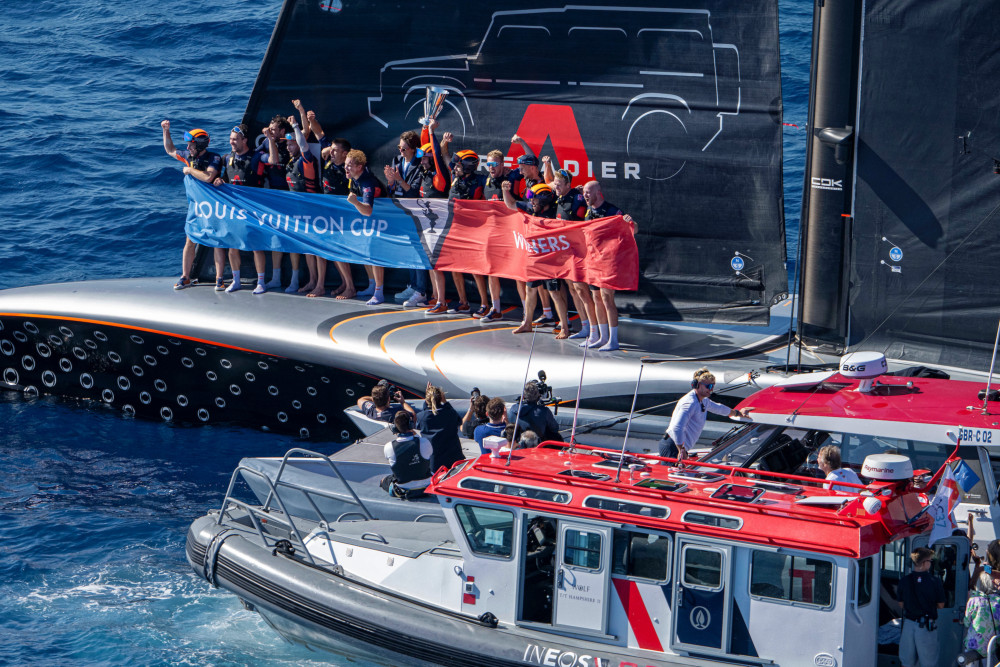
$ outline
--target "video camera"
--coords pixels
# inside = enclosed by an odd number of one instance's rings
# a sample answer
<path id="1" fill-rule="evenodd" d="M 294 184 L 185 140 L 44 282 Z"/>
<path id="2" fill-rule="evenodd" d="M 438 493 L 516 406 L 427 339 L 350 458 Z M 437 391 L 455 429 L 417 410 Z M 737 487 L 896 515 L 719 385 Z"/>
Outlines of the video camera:
<path id="1" fill-rule="evenodd" d="M 538 388 L 540 396 L 540 401 L 543 403 L 548 403 L 552 401 L 553 395 L 551 386 L 546 383 L 547 376 L 544 370 L 538 370 L 538 380 L 532 380 L 531 383 L 536 384 Z"/>
<path id="2" fill-rule="evenodd" d="M 389 397 L 391 403 L 395 398 L 396 394 L 400 391 L 398 387 L 390 383 L 386 379 L 382 379 L 376 384 L 386 387 Z"/>

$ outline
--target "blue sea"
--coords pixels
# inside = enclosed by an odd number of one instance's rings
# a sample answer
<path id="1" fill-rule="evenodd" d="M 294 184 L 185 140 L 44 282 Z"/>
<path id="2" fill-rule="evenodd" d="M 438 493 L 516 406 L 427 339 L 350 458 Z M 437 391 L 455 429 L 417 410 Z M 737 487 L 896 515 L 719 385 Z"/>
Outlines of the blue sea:
<path id="1" fill-rule="evenodd" d="M 287 644 L 229 594 L 214 590 L 194 575 L 184 559 L 185 531 L 193 519 L 220 505 L 231 471 L 242 455 L 279 455 L 295 444 L 294 440 L 248 429 L 215 427 L 188 428 L 123 418 L 119 412 L 82 402 L 0 393 L 0 665 L 270 665 L 349 664 L 344 660 Z M 0 204 L 6 224 L 0 244 L 0 288 L 75 280 L 178 274 L 185 201 L 178 168 L 163 154 L 159 121 L 169 117 L 177 128 L 236 123 L 241 117 L 279 9 L 281 0 L 219 0 L 209 4 L 162 0 L 151 4 L 120 0 L 5 3 L 0 35 L 0 150 L 6 164 L 0 183 Z M 785 0 L 781 3 L 781 41 L 785 121 L 799 126 L 785 130 L 785 203 L 790 257 L 794 257 L 802 188 L 812 6 Z"/>

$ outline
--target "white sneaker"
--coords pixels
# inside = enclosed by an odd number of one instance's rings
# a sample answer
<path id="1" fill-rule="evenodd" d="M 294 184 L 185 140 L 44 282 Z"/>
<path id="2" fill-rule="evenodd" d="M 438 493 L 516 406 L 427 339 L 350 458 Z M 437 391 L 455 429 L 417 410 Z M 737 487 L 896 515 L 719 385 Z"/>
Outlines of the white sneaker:
<path id="1" fill-rule="evenodd" d="M 422 293 L 414 291 L 402 304 L 404 308 L 413 308 L 425 306 L 427 305 L 426 296 Z"/>
<path id="2" fill-rule="evenodd" d="M 416 291 L 412 286 L 408 285 L 404 291 L 395 294 L 395 300 L 404 302 L 406 306 L 405 302 L 409 300 L 416 292 Z"/>

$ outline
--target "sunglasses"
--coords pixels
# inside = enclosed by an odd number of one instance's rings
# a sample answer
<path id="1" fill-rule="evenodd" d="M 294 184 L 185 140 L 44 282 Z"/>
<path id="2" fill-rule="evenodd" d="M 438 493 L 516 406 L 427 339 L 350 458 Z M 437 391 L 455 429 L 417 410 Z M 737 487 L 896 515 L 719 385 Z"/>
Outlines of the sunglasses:
<path id="1" fill-rule="evenodd" d="M 237 133 L 241 135 L 245 135 L 244 131 L 242 130 L 240 126 L 235 126 L 231 129 L 231 133 Z"/>
<path id="2" fill-rule="evenodd" d="M 710 390 L 714 389 L 715 384 L 713 383 L 701 383 L 701 386 L 705 387 L 706 389 Z"/>
<path id="3" fill-rule="evenodd" d="M 490 161 L 486 163 L 487 168 L 488 167 L 495 167 L 499 166 L 500 163 L 495 161 Z"/>

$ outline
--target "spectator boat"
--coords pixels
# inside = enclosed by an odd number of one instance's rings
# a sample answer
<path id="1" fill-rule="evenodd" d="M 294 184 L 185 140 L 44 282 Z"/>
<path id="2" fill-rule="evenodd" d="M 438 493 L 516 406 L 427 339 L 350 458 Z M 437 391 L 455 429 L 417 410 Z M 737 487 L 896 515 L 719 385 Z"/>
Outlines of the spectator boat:
<path id="1" fill-rule="evenodd" d="M 213 584 L 231 592 L 289 640 L 382 664 L 485 665 L 563 665 L 576 667 L 763 664 L 786 665 L 890 665 L 897 659 L 886 639 L 893 627 L 888 609 L 911 548 L 926 541 L 931 522 L 924 483 L 928 470 L 915 470 L 906 455 L 874 454 L 865 461 L 868 484 L 845 493 L 826 489 L 816 478 L 705 463 L 689 468 L 658 457 L 626 455 L 593 447 L 546 443 L 537 448 L 483 456 L 437 471 L 427 492 L 439 503 L 443 516 L 410 521 L 298 515 L 278 506 L 242 500 L 232 486 L 221 508 L 195 521 L 188 531 L 186 554 L 192 569 Z M 949 537 L 935 542 L 937 574 L 944 578 L 948 599 L 942 618 L 952 618 L 964 608 L 969 550 L 966 538 Z M 950 631 L 940 633 L 945 656 L 957 656 Z"/>

